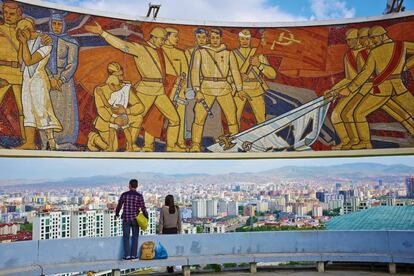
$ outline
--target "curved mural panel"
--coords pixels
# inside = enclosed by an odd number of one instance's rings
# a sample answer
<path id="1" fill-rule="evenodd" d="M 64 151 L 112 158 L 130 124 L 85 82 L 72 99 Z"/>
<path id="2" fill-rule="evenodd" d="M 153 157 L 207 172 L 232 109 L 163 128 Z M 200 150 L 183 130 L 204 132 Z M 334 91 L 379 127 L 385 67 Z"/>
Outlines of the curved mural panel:
<path id="1" fill-rule="evenodd" d="M 414 80 L 414 16 L 410 14 L 373 21 L 290 27 L 222 27 L 202 25 L 159 23 L 154 21 L 125 20 L 64 11 L 12 1 L 1 1 L 2 21 L 0 27 L 0 144 L 3 150 L 22 150 L 133 152 L 201 152 L 240 153 L 241 158 L 245 152 L 324 151 L 374 150 L 389 148 L 413 148 L 414 120 Z"/>

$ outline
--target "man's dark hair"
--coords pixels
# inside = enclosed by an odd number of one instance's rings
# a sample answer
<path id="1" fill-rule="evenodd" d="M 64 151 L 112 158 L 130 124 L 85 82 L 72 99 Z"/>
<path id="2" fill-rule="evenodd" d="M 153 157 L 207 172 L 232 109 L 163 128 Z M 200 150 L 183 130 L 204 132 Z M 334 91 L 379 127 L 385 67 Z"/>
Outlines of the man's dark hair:
<path id="1" fill-rule="evenodd" d="M 136 179 L 131 179 L 129 182 L 129 184 L 131 187 L 136 189 L 138 186 L 138 180 Z"/>
<path id="2" fill-rule="evenodd" d="M 220 36 L 221 38 L 222 34 L 222 30 L 218 28 L 215 28 L 210 30 L 210 36 L 212 32 L 213 33 L 214 33 Z"/>
<path id="3" fill-rule="evenodd" d="M 200 34 L 204 33 L 204 34 L 208 35 L 208 31 L 204 28 L 200 28 L 202 27 L 198 28 L 193 32 L 196 34 Z"/>

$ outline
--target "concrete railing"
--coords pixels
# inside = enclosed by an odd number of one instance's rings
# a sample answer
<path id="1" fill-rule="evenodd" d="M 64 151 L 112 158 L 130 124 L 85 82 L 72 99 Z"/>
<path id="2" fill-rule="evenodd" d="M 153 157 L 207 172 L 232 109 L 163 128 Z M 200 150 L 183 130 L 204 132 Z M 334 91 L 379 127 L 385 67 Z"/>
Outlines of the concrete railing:
<path id="1" fill-rule="evenodd" d="M 33 241 L 0 244 L 0 275 L 35 275 L 82 271 L 114 270 L 115 275 L 121 269 L 145 267 L 156 267 L 174 265 L 183 267 L 184 275 L 189 275 L 189 266 L 216 263 L 251 263 L 251 272 L 255 272 L 257 262 L 275 262 L 306 261 L 317 262 L 318 271 L 324 271 L 324 262 L 368 262 L 389 263 L 390 272 L 395 272 L 395 263 L 414 263 L 414 231 L 283 231 L 279 232 L 262 232 L 211 234 L 148 236 L 142 236 L 139 240 L 140 244 L 145 241 L 151 240 L 156 243 L 161 242 L 167 249 L 170 258 L 163 260 L 143 261 L 139 260 L 121 261 L 122 251 L 122 237 L 69 239 Z"/>

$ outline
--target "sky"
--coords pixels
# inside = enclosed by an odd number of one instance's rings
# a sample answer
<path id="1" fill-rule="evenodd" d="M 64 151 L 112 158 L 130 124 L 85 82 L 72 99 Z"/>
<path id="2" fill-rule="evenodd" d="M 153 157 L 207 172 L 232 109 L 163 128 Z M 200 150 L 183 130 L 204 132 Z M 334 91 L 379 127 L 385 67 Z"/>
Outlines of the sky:
<path id="1" fill-rule="evenodd" d="M 147 12 L 149 1 L 153 4 L 162 4 L 158 17 L 164 18 L 226 21 L 249 22 L 266 22 L 299 21 L 333 19 L 373 16 L 382 15 L 386 5 L 386 0 L 291 0 L 289 1 L 283 0 L 171 0 L 65 0 L 48 0 L 52 2 L 104 11 L 119 13 L 136 16 L 145 16 Z M 414 0 L 404 0 L 406 10 L 414 10 Z"/>
<path id="2" fill-rule="evenodd" d="M 401 164 L 414 166 L 414 156 L 390 156 L 388 157 L 333 158 L 293 159 L 273 159 L 239 160 L 166 160 L 168 159 L 154 160 L 149 159 L 141 160 L 115 159 L 76 159 L 62 158 L 58 159 L 44 158 L 0 158 L 0 180 L 11 179 L 62 179 L 70 177 L 84 177 L 98 175 L 116 175 L 131 172 L 148 172 L 170 174 L 203 173 L 212 174 L 217 174 L 235 172 L 258 172 L 286 166 L 325 166 L 342 164 L 346 163 L 369 162 L 390 165 L 397 164 Z"/>

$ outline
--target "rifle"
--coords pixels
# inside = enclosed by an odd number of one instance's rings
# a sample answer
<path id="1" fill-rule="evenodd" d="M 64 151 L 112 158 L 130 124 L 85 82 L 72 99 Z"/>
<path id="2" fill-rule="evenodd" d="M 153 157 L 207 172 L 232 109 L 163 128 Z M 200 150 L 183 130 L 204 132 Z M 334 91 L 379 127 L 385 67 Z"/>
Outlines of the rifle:
<path id="1" fill-rule="evenodd" d="M 176 107 L 177 105 L 178 104 L 187 105 L 188 103 L 187 99 L 183 98 L 185 99 L 179 97 L 180 92 L 182 88 L 183 82 L 185 81 L 186 77 L 186 73 L 184 72 L 182 72 L 180 76 L 178 84 L 173 98 L 173 102 Z"/>

